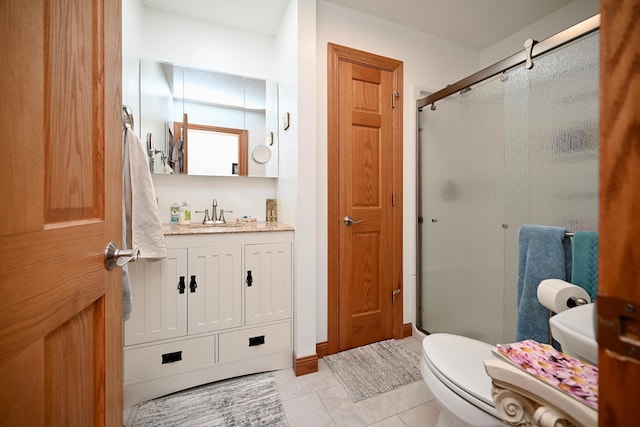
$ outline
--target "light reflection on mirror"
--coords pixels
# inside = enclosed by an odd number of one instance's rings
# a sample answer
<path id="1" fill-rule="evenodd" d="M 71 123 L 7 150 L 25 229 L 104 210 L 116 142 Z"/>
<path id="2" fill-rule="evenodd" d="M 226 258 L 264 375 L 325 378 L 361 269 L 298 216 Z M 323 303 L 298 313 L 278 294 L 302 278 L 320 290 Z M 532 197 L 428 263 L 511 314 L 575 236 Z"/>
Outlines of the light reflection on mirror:
<path id="1" fill-rule="evenodd" d="M 178 66 L 154 61 L 140 60 L 140 131 L 142 135 L 152 134 L 153 146 L 149 152 L 153 153 L 149 163 L 155 173 L 164 173 L 217 176 L 245 176 L 278 177 L 278 143 L 277 82 Z M 269 162 L 258 163 L 248 154 L 258 147 L 272 142 Z M 207 135 L 207 131 L 217 133 L 220 138 Z M 213 131 L 201 127 L 218 128 Z M 198 129 L 192 137 L 192 129 Z M 186 135 L 182 128 L 187 128 Z"/>

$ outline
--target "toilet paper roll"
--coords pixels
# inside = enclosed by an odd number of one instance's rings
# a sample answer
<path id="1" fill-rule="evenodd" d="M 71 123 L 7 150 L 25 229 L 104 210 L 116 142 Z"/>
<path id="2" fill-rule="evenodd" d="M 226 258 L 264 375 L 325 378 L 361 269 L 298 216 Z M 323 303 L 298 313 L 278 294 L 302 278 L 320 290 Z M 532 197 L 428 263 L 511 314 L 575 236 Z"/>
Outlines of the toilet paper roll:
<path id="1" fill-rule="evenodd" d="M 584 289 L 580 287 L 559 279 L 547 279 L 540 282 L 537 291 L 537 296 L 540 303 L 555 313 L 559 313 L 568 309 L 576 305 L 569 302 L 573 298 L 582 298 L 589 303 L 591 302 L 589 295 Z"/>

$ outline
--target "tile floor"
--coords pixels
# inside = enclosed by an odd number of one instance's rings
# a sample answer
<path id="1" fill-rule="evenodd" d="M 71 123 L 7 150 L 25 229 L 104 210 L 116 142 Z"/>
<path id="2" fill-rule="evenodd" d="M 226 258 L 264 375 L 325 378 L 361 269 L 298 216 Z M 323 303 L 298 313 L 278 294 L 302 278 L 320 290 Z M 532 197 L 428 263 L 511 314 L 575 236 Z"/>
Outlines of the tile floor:
<path id="1" fill-rule="evenodd" d="M 423 380 L 419 381 L 386 393 L 359 402 L 353 403 L 324 361 L 320 358 L 318 372 L 298 377 L 289 369 L 274 371 L 274 376 L 290 427 L 349 427 L 363 426 L 386 427 L 434 427 L 440 410 Z M 420 341 L 412 337 L 398 341 L 419 355 L 421 351 Z M 131 408 L 126 408 L 124 414 L 125 425 L 128 426 L 131 419 Z"/>

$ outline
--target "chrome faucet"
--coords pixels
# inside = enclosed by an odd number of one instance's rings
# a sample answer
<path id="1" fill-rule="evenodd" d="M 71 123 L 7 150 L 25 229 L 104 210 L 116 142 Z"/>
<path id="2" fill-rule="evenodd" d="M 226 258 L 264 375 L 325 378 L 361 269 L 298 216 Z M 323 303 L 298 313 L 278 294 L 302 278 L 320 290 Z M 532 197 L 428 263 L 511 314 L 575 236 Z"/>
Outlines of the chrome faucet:
<path id="1" fill-rule="evenodd" d="M 227 213 L 231 213 L 234 211 L 230 210 L 226 210 L 220 209 L 220 215 L 217 222 L 220 223 L 226 223 L 226 219 L 225 219 L 224 215 L 225 211 Z"/>
<path id="2" fill-rule="evenodd" d="M 203 211 L 195 211 L 195 213 L 203 213 L 205 214 L 204 217 L 202 224 L 213 224 L 214 222 L 209 216 L 209 211 L 210 210 L 206 209 Z"/>
<path id="3" fill-rule="evenodd" d="M 218 204 L 216 199 L 213 199 L 212 206 L 212 217 L 213 221 L 217 221 L 217 208 Z"/>

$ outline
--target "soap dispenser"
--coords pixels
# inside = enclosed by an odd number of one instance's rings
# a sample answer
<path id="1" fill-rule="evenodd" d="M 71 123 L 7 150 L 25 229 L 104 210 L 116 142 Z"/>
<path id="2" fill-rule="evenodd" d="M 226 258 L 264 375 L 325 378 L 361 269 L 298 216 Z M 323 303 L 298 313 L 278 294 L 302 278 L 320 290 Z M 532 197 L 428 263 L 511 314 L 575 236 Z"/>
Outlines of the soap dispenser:
<path id="1" fill-rule="evenodd" d="M 191 218 L 191 213 L 190 208 L 185 200 L 180 207 L 179 210 L 179 221 L 178 221 L 180 225 L 188 225 L 192 222 L 190 220 Z"/>
<path id="2" fill-rule="evenodd" d="M 170 217 L 170 222 L 173 223 L 178 223 L 179 221 L 179 206 L 177 202 L 173 202 L 170 209 L 171 214 Z"/>

